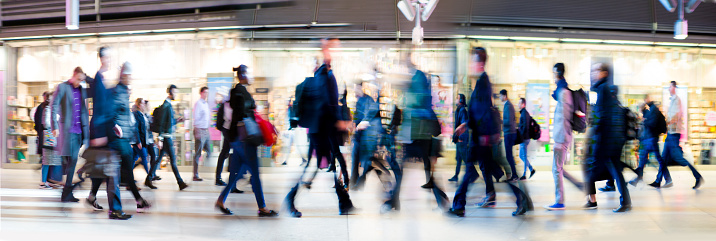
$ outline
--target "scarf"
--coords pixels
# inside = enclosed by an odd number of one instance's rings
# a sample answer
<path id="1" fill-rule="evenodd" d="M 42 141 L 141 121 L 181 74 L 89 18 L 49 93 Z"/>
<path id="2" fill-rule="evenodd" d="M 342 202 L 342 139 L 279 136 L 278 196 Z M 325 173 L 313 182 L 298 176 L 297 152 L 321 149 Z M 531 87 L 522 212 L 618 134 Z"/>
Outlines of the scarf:
<path id="1" fill-rule="evenodd" d="M 559 80 L 558 80 L 557 84 L 557 88 L 556 89 L 553 93 L 552 96 L 554 99 L 554 100 L 558 101 L 558 95 L 559 91 L 563 88 L 567 88 L 568 86 L 568 84 L 564 78 L 563 78 Z"/>

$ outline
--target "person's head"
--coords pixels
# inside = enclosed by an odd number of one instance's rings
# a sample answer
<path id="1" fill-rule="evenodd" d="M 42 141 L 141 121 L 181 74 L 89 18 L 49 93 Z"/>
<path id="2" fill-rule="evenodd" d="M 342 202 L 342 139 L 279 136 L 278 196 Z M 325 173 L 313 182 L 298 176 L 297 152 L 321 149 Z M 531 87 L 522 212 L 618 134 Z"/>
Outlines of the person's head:
<path id="1" fill-rule="evenodd" d="M 652 101 L 651 98 L 650 94 L 646 94 L 644 98 L 644 102 L 647 104 L 651 102 Z"/>
<path id="2" fill-rule="evenodd" d="M 672 96 L 676 95 L 677 83 L 676 81 L 671 81 L 670 84 L 669 91 L 671 96 Z"/>
<path id="3" fill-rule="evenodd" d="M 167 88 L 168 98 L 171 100 L 175 100 L 175 97 L 177 86 L 173 84 Z"/>
<path id="4" fill-rule="evenodd" d="M 110 52 L 110 48 L 106 46 L 102 46 L 104 47 L 100 47 L 98 51 L 98 56 L 103 67 L 104 66 L 109 66 L 111 59 Z"/>
<path id="5" fill-rule="evenodd" d="M 520 109 L 522 109 L 526 108 L 526 99 L 524 98 L 520 98 L 519 105 Z"/>
<path id="6" fill-rule="evenodd" d="M 554 65 L 553 70 L 553 76 L 555 80 L 556 81 L 562 79 L 564 79 L 565 69 L 565 65 L 562 63 L 558 63 Z"/>
<path id="7" fill-rule="evenodd" d="M 79 86 L 80 83 L 85 80 L 86 76 L 81 67 L 76 67 L 73 72 L 72 78 L 69 81 L 72 86 L 75 87 Z"/>
<path id="8" fill-rule="evenodd" d="M 44 102 L 48 102 L 50 98 L 51 92 L 49 91 L 45 91 L 44 93 L 43 91 L 42 97 L 43 95 L 43 100 Z"/>
<path id="9" fill-rule="evenodd" d="M 499 92 L 500 96 L 500 100 L 504 102 L 506 102 L 508 99 L 508 93 L 506 89 L 503 89 Z"/>
<path id="10" fill-rule="evenodd" d="M 239 79 L 239 83 L 244 84 L 250 84 L 249 81 L 248 74 L 247 76 L 248 68 L 247 66 L 243 64 L 238 67 L 233 68 L 233 71 L 237 72 L 237 78 Z"/>
<path id="11" fill-rule="evenodd" d="M 145 110 L 145 100 L 144 102 L 143 98 L 137 98 L 135 101 L 135 105 L 137 106 L 139 111 L 142 112 Z"/>
<path id="12" fill-rule="evenodd" d="M 120 73 L 119 82 L 124 85 L 129 85 L 130 83 L 132 72 L 132 66 L 130 62 L 124 62 L 121 68 Z"/>
<path id="13" fill-rule="evenodd" d="M 473 49 L 473 51 L 474 59 L 476 63 L 476 71 L 479 72 L 484 72 L 484 68 L 488 57 L 487 54 L 486 49 L 485 49 L 481 47 L 477 47 Z"/>
<path id="14" fill-rule="evenodd" d="M 363 97 L 365 94 L 363 90 L 363 83 L 361 82 L 357 84 L 356 83 L 355 90 L 355 94 L 357 98 Z"/>
<path id="15" fill-rule="evenodd" d="M 457 105 L 466 105 L 466 98 L 464 94 L 458 94 L 457 100 L 455 101 L 459 104 Z"/>
<path id="16" fill-rule="evenodd" d="M 610 69 L 608 65 L 604 63 L 597 63 L 592 66 L 591 76 L 592 80 L 592 82 L 595 82 L 608 77 L 610 73 Z"/>
<path id="17" fill-rule="evenodd" d="M 205 86 L 200 89 L 200 98 L 206 100 L 208 100 L 209 90 L 209 88 Z"/>

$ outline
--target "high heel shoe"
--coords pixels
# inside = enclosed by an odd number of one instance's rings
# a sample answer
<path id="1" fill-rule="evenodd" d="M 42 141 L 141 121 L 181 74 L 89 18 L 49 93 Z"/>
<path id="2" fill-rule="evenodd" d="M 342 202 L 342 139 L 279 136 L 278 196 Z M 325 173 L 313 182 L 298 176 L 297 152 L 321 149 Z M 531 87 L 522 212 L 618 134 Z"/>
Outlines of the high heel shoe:
<path id="1" fill-rule="evenodd" d="M 215 204 L 215 208 L 219 210 L 221 212 L 226 215 L 233 215 L 233 212 L 224 206 L 224 204 L 220 202 L 218 202 Z"/>

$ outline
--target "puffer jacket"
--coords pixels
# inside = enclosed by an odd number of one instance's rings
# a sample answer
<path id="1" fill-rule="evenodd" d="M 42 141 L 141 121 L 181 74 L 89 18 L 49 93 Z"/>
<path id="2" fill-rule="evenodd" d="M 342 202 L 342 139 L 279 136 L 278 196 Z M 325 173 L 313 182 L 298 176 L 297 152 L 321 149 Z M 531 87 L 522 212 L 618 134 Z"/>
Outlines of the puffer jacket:
<path id="1" fill-rule="evenodd" d="M 129 92 L 127 86 L 120 83 L 115 87 L 111 90 L 112 95 L 110 101 L 111 99 L 111 112 L 110 110 L 111 119 L 115 125 L 117 125 L 121 128 L 123 135 L 121 139 L 133 139 L 135 132 L 135 127 L 132 122 L 132 118 L 130 110 Z M 113 132 L 109 135 L 114 139 L 119 139 L 121 138 L 117 136 Z"/>

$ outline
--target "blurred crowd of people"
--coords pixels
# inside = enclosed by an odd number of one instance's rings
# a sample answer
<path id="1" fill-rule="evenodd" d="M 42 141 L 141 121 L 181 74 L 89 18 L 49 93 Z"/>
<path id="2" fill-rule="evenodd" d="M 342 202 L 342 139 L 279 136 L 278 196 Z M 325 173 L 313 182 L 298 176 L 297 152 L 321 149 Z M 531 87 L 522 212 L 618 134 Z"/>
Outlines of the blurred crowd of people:
<path id="1" fill-rule="evenodd" d="M 319 168 L 327 168 L 334 176 L 334 184 L 340 215 L 354 214 L 356 210 L 348 192 L 363 189 L 369 174 L 375 172 L 383 185 L 385 196 L 380 212 L 399 211 L 404 160 L 423 161 L 426 181 L 422 188 L 431 190 L 439 209 L 450 215 L 463 217 L 471 184 L 482 175 L 486 196 L 476 205 L 483 208 L 495 207 L 496 201 L 495 183 L 506 183 L 516 198 L 515 217 L 535 210 L 526 183 L 536 172 L 530 163 L 527 149 L 531 140 L 540 139 L 542 129 L 527 111 L 525 98 L 519 98 L 515 107 L 505 89 L 499 91 L 500 103 L 493 103 L 493 87 L 485 68 L 488 58 L 487 50 L 480 47 L 473 49 L 474 71 L 479 75 L 468 97 L 460 93 L 456 99 L 452 141 L 456 146 L 456 170 L 448 182 L 459 182 L 452 202 L 433 175 L 435 162 L 441 155 L 441 122 L 434 111 L 430 78 L 408 60 L 409 81 L 394 85 L 404 91 L 404 98 L 388 107 L 391 113 L 388 123 L 382 123 L 380 83 L 364 82 L 356 85 L 356 108 L 352 112 L 346 101 L 347 90 L 341 93 L 331 67 L 331 49 L 339 45 L 338 39 L 323 39 L 322 44 L 323 63 L 317 61 L 313 76 L 307 78 L 297 86 L 288 108 L 290 122 L 283 145 L 284 155 L 282 164 L 286 165 L 297 128 L 306 128 L 309 142 L 308 150 L 302 150 L 304 169 L 284 199 L 283 206 L 293 218 L 302 216 L 295 203 L 299 190 L 310 188 Z M 152 207 L 141 195 L 132 171 L 140 163 L 147 174 L 144 184 L 147 188 L 156 189 L 154 182 L 162 179 L 155 173 L 164 155 L 168 156 L 179 190 L 188 188 L 177 168 L 174 135 L 176 124 L 183 121 L 182 117 L 177 118 L 171 103 L 175 99 L 177 86 L 168 85 L 166 100 L 150 113 L 148 101 L 141 98 L 130 101 L 132 65 L 126 61 L 121 67 L 118 84 L 112 88 L 105 87 L 111 56 L 110 48 L 102 47 L 98 52 L 101 66 L 92 79 L 79 67 L 74 70 L 72 78 L 59 84 L 55 90 L 42 94 L 45 100 L 34 113 L 42 163 L 41 189 L 62 188 L 61 202 L 79 202 L 72 190 L 88 177 L 91 181 L 91 193 L 84 201 L 96 211 L 105 210 L 97 201 L 96 194 L 102 183 L 107 183 L 108 218 L 125 220 L 132 217 L 124 212 L 120 198 L 120 185 L 124 185 L 135 197 L 138 213 Z M 683 156 L 679 141 L 683 123 L 681 102 L 676 93 L 677 82 L 671 81 L 670 102 L 665 116 L 647 95 L 637 115 L 623 107 L 617 98 L 618 88 L 610 82 L 611 68 L 605 63 L 594 64 L 591 74 L 592 84 L 589 91 L 596 92 L 597 100 L 589 102 L 589 95 L 584 90 L 571 90 L 565 77 L 566 65 L 557 62 L 553 68 L 556 87 L 552 96 L 557 103 L 553 118 L 554 153 L 552 170 L 555 187 L 555 203 L 544 207 L 549 210 L 565 210 L 564 178 L 586 193 L 585 209 L 597 209 L 595 181 L 610 180 L 603 191 L 620 191 L 620 205 L 614 212 L 630 211 L 631 203 L 627 184 L 637 185 L 643 178 L 643 170 L 653 152 L 660 165 L 656 180 L 649 185 L 659 189 L 674 185 L 668 170 L 670 162 L 689 167 L 696 178 L 695 189 L 703 183 L 701 175 Z M 237 181 L 249 171 L 251 187 L 256 199 L 260 218 L 277 216 L 278 212 L 268 209 L 264 199 L 259 170 L 258 146 L 272 143 L 272 132 L 266 132 L 265 123 L 256 112 L 256 102 L 247 88 L 253 81 L 247 76 L 248 66 L 242 65 L 234 69 L 239 81 L 217 108 L 216 128 L 224 135 L 214 183 L 224 187 L 215 204 L 216 209 L 227 215 L 233 212 L 224 206 L 229 193 L 242 193 L 236 187 Z M 198 164 L 203 152 L 211 156 L 210 140 L 211 116 L 208 100 L 208 87 L 202 87 L 193 112 L 194 155 L 192 181 L 201 181 Z M 584 180 L 580 181 L 564 170 L 572 145 L 574 132 L 587 133 L 587 154 L 581 157 Z M 623 162 L 621 157 L 625 142 L 638 138 L 640 144 L 639 163 L 636 169 Z M 50 166 L 63 166 L 65 182 L 53 181 L 47 177 Z M 519 173 L 512 149 L 517 144 L 524 169 Z M 348 143 L 353 144 L 349 164 L 340 149 Z M 225 159 L 229 159 L 229 180 L 225 183 L 221 177 Z M 627 182 L 622 173 L 625 168 L 635 171 L 637 178 Z M 659 154 L 658 139 L 663 134 L 667 135 L 663 152 Z M 85 99 L 92 99 L 93 118 L 89 118 Z M 79 157 L 87 161 L 75 172 Z M 402 146 L 402 158 L 397 158 L 397 146 Z M 309 171 L 313 159 L 317 169 Z M 72 181 L 75 173 L 80 181 Z"/>

